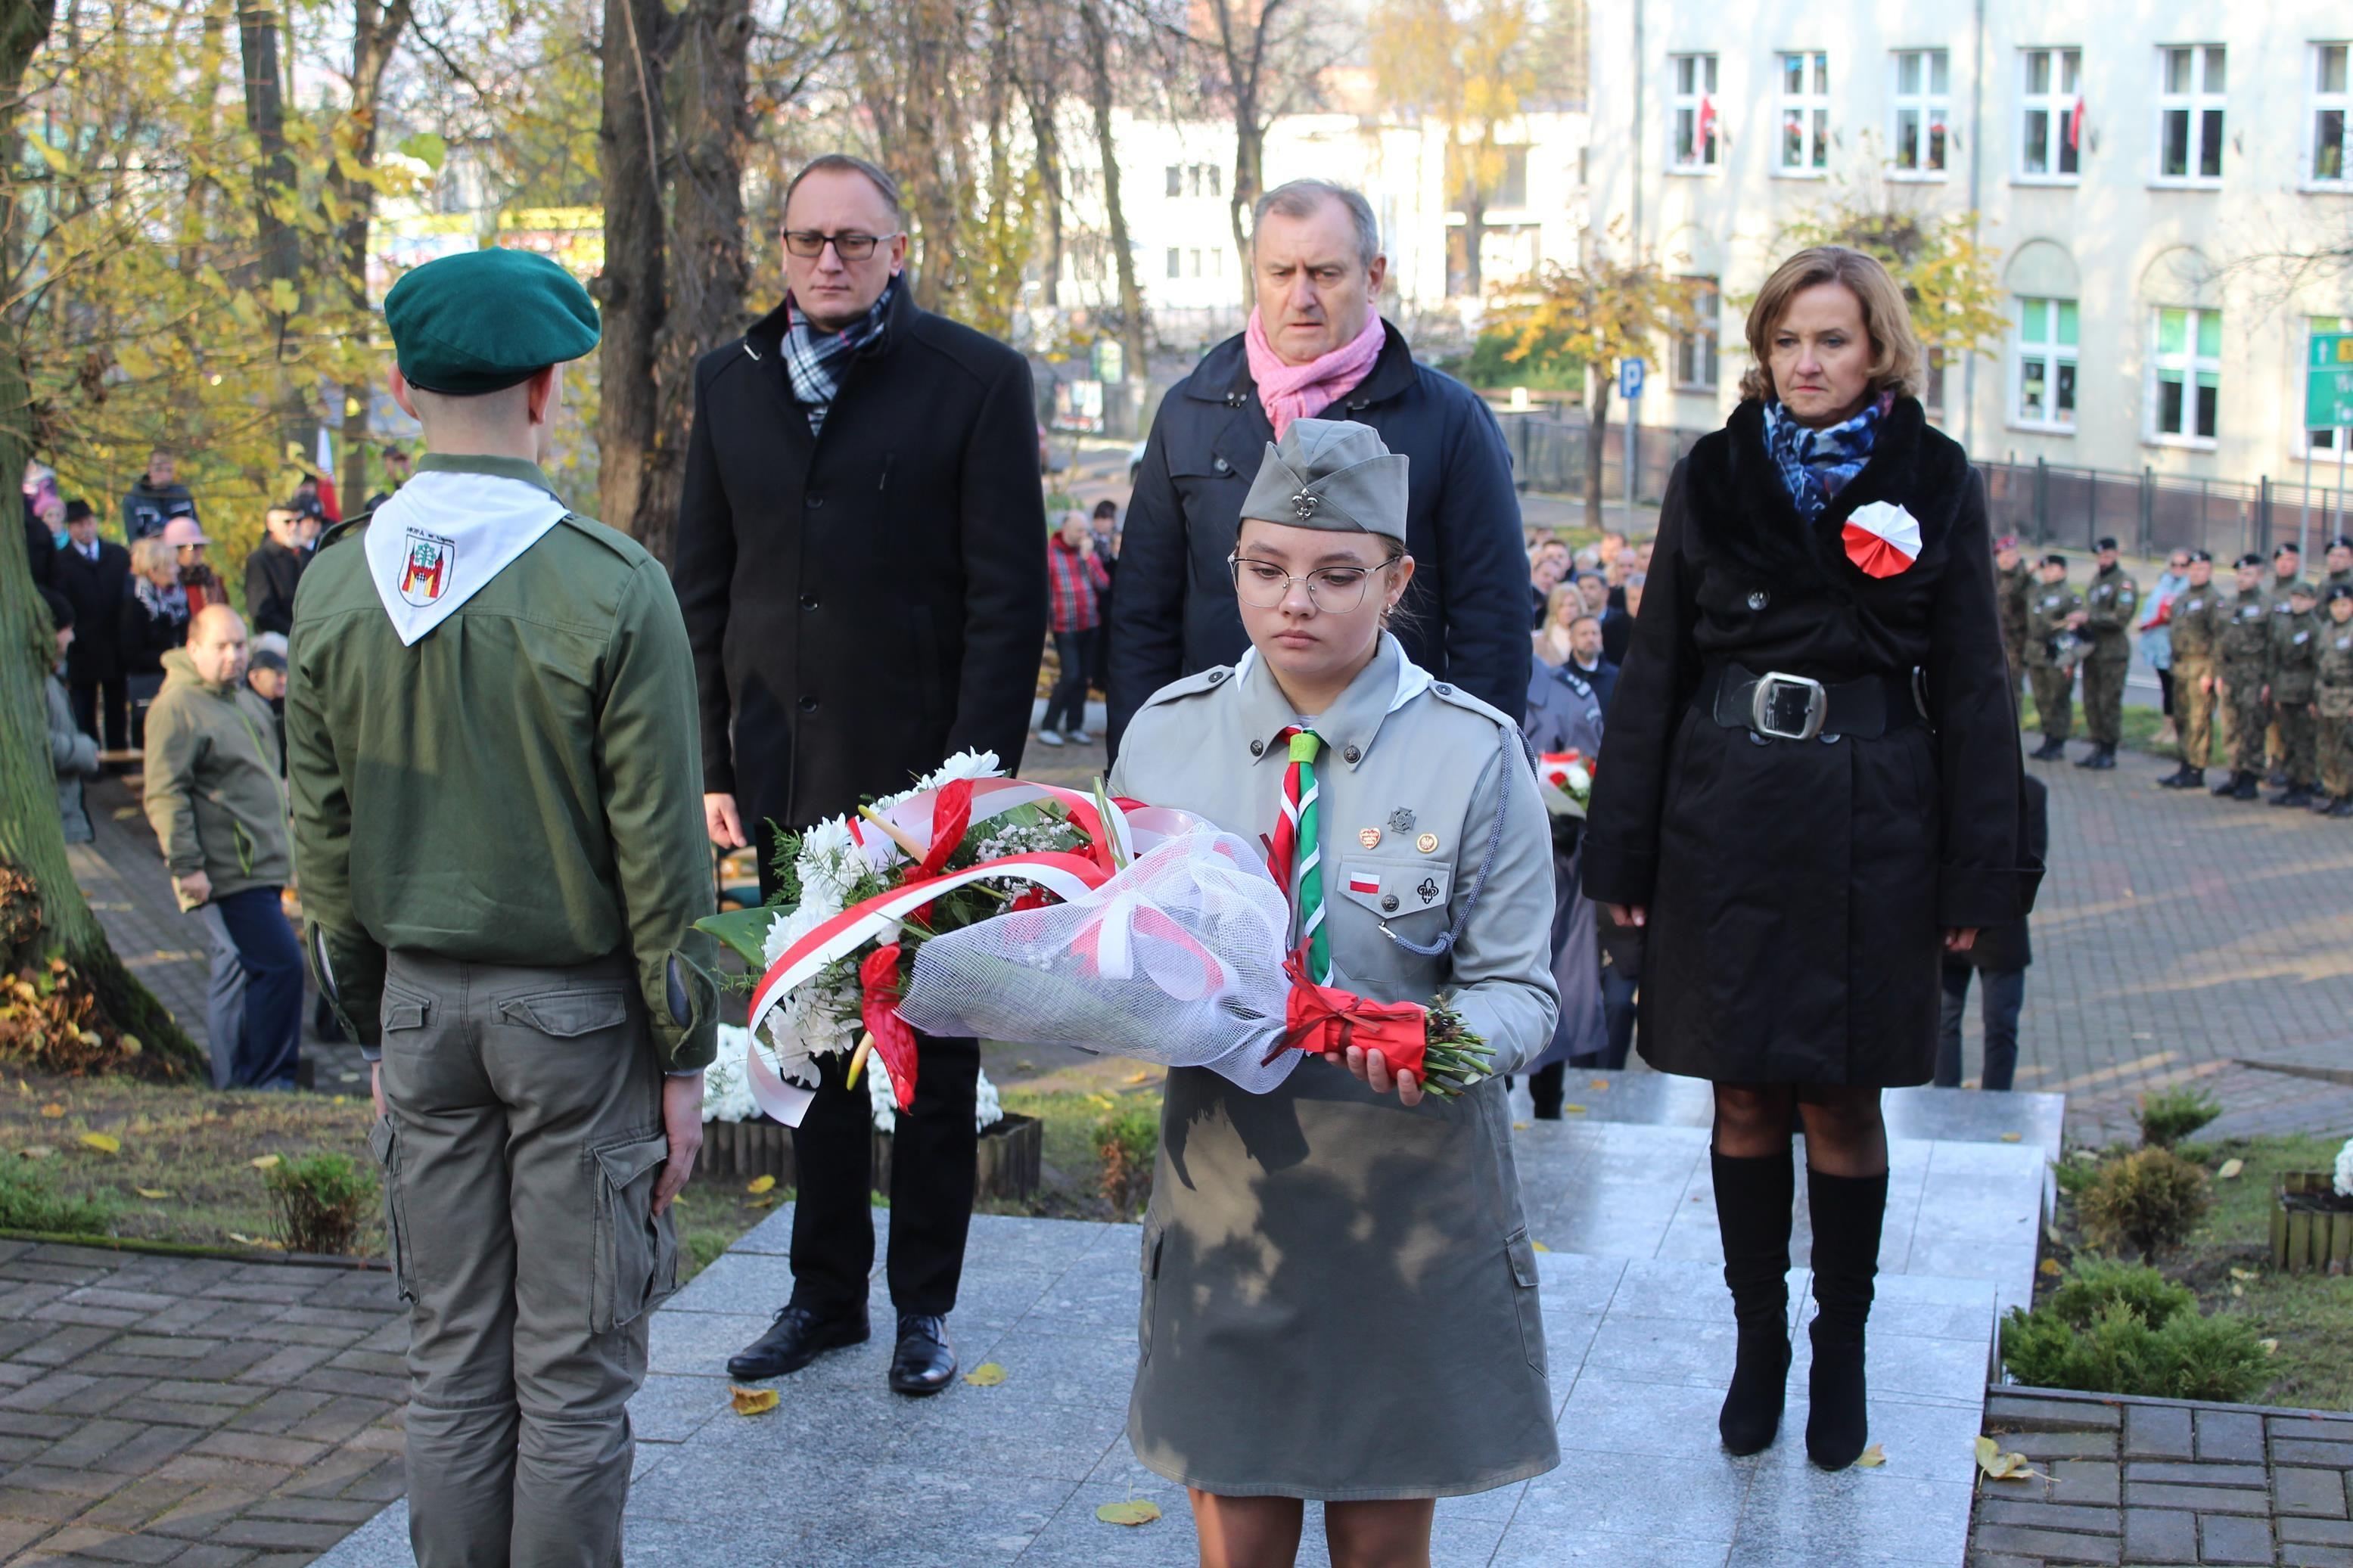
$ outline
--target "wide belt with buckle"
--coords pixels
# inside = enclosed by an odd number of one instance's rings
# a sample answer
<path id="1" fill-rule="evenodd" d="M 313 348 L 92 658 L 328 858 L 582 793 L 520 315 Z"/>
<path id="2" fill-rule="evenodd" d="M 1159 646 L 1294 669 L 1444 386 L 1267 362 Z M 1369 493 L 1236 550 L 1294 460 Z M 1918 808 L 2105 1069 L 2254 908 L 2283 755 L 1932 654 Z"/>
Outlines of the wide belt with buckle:
<path id="1" fill-rule="evenodd" d="M 1697 693 L 1697 702 L 1718 724 L 1773 740 L 1803 741 L 1841 736 L 1873 740 L 1920 721 L 1923 717 L 1915 689 L 1896 679 L 1875 675 L 1834 684 L 1785 672 L 1755 673 L 1729 660 L 1706 669 Z"/>

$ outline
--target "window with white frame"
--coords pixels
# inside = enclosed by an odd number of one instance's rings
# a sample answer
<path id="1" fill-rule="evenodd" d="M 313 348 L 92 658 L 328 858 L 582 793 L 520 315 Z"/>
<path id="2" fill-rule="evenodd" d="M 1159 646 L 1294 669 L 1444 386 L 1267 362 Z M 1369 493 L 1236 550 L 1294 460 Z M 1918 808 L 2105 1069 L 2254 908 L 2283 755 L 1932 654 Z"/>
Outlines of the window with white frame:
<path id="1" fill-rule="evenodd" d="M 1897 50 L 1894 57 L 1893 121 L 1891 131 L 1892 165 L 1897 172 L 1916 176 L 1940 176 L 1946 172 L 1949 132 L 1948 55 L 1945 49 Z"/>
<path id="2" fill-rule="evenodd" d="M 1672 338 L 1672 384 L 1677 390 L 1705 393 L 1716 391 L 1719 376 L 1718 353 L 1721 309 L 1720 280 L 1713 278 L 1689 279 L 1689 310 L 1680 320 Z"/>
<path id="3" fill-rule="evenodd" d="M 2075 300 L 2020 296 L 2017 300 L 2010 415 L 2012 424 L 2031 428 L 2071 432 L 2075 426 L 2078 349 L 2078 306 Z"/>
<path id="4" fill-rule="evenodd" d="M 2020 176 L 2030 179 L 2075 179 L 2079 174 L 2084 110 L 2081 83 L 2081 49 L 2047 47 L 2021 50 L 2021 137 Z"/>
<path id="5" fill-rule="evenodd" d="M 2157 179 L 2168 182 L 2215 182 L 2221 179 L 2223 150 L 2226 49 L 2218 46 L 2164 47 L 2158 50 L 2158 148 Z"/>
<path id="6" fill-rule="evenodd" d="M 2221 363 L 2221 319 L 2220 311 L 2201 309 L 2159 307 L 2153 312 L 2149 389 L 2149 438 L 2159 444 L 2210 446 L 2215 442 L 2219 419 L 2219 380 Z"/>
<path id="7" fill-rule="evenodd" d="M 1812 175 L 1827 170 L 1829 94 L 1827 55 L 1820 51 L 1785 52 L 1778 55 L 1777 100 L 1778 134 L 1777 169 L 1779 173 Z"/>
<path id="8" fill-rule="evenodd" d="M 1178 279 L 1182 278 L 1183 251 L 1177 247 L 1169 247 L 1166 251 L 1166 277 L 1170 279 Z"/>
<path id="9" fill-rule="evenodd" d="M 1718 163 L 1721 136 L 1716 99 L 1719 58 L 1713 54 L 1682 54 L 1670 56 L 1671 76 L 1669 104 L 1672 139 L 1669 166 L 1683 170 L 1713 169 Z"/>
<path id="10" fill-rule="evenodd" d="M 1169 197 L 1178 197 L 1183 195 L 1185 170 L 1182 164 L 1172 164 L 1166 167 L 1166 195 Z"/>
<path id="11" fill-rule="evenodd" d="M 2306 452 L 2315 459 L 2333 461 L 2353 438 L 2353 431 L 2342 426 L 2306 430 Z M 2299 366 L 2308 366 L 2313 363 L 2309 348 L 2312 334 L 2329 332 L 2353 332 L 2353 317 L 2333 318 L 2316 317 L 2308 319 L 2306 353 L 2298 360 Z M 2303 417 L 2305 390 L 2300 377 L 2295 391 L 2297 417 Z"/>
<path id="12" fill-rule="evenodd" d="M 2311 47 L 2310 102 L 2306 154 L 2307 179 L 2316 184 L 2353 184 L 2353 81 L 2348 81 L 2348 69 L 2353 68 L 2353 45 L 2340 43 L 2316 43 Z"/>

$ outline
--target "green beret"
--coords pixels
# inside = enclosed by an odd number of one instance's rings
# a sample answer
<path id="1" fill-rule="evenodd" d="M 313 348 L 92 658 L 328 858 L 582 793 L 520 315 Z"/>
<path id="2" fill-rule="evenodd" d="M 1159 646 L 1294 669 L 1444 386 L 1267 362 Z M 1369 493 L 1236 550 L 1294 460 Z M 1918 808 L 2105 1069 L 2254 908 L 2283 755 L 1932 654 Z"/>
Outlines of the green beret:
<path id="1" fill-rule="evenodd" d="M 1297 419 L 1291 424 L 1279 443 L 1271 443 L 1240 510 L 1240 517 L 1316 530 L 1376 532 L 1402 540 L 1406 532 L 1409 458 L 1389 452 L 1374 428 L 1351 421 Z"/>
<path id="2" fill-rule="evenodd" d="M 448 395 L 479 395 L 514 386 L 543 368 L 580 358 L 596 346 L 600 336 L 597 312 L 587 292 L 568 272 L 550 258 L 526 250 L 491 248 L 452 254 L 412 269 L 392 286 L 383 307 L 402 374 L 411 385 Z"/>

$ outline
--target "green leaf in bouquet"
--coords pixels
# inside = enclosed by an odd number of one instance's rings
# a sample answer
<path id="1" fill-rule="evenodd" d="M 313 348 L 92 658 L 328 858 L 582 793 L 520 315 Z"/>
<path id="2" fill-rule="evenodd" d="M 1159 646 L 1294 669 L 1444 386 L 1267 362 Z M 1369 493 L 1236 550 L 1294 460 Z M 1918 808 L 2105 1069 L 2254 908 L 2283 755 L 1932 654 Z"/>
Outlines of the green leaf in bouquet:
<path id="1" fill-rule="evenodd" d="M 765 947 L 767 931 L 780 914 L 789 912 L 774 907 L 762 907 L 717 913 L 696 921 L 696 929 L 709 934 L 744 960 L 755 972 L 766 968 Z"/>

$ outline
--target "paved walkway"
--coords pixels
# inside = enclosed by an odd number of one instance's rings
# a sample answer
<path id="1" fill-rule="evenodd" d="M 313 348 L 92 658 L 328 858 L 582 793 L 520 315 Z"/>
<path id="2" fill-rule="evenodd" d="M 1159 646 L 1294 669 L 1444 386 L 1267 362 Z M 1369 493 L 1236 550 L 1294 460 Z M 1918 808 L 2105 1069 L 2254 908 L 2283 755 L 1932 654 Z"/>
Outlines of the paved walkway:
<path id="1" fill-rule="evenodd" d="M 0 1552 L 13 1564 L 173 1563 L 184 1568 L 294 1568 L 327 1548 L 403 1491 L 400 1415 L 406 1329 L 385 1272 L 164 1257 L 0 1241 Z"/>

